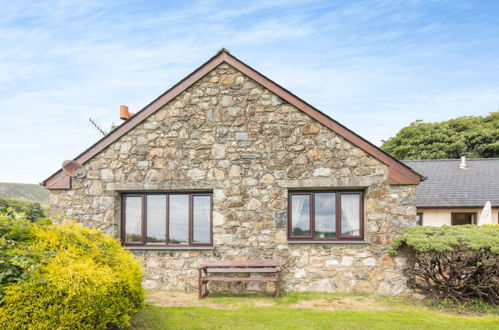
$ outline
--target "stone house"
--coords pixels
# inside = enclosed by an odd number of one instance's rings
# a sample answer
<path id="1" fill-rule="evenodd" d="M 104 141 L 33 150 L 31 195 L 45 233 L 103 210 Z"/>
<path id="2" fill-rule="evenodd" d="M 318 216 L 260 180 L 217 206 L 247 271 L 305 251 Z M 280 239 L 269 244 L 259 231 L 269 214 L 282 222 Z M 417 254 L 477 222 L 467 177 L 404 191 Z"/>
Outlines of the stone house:
<path id="1" fill-rule="evenodd" d="M 464 154 L 460 159 L 442 159 L 412 160 L 404 161 L 404 163 L 425 176 L 425 180 L 416 188 L 417 224 L 429 226 L 476 224 L 487 201 L 491 203 L 491 214 L 493 223 L 499 224 L 499 158 L 479 159 L 467 159 Z"/>
<path id="2" fill-rule="evenodd" d="M 309 291 L 364 292 L 395 295 L 408 291 L 404 274 L 405 258 L 391 258 L 387 253 L 392 239 L 405 228 L 416 224 L 415 188 L 421 179 L 420 175 L 230 54 L 223 50 L 76 158 L 88 170 L 84 178 L 71 178 L 58 171 L 42 183 L 50 190 L 51 213 L 74 219 L 87 226 L 113 233 L 142 260 L 145 268 L 144 287 L 149 288 L 192 290 L 197 289 L 197 265 L 204 260 L 237 260 L 276 259 L 282 266 L 283 289 L 289 291 Z M 260 289 L 261 283 L 250 283 L 246 289 Z"/>

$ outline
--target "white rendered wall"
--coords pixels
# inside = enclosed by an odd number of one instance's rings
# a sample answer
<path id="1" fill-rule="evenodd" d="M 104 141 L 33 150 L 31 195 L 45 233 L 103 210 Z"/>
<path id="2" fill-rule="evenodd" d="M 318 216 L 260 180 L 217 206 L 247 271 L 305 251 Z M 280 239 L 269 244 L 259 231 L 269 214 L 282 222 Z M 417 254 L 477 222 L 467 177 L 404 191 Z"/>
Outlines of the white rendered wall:
<path id="1" fill-rule="evenodd" d="M 479 217 L 482 209 L 418 209 L 417 213 L 423 213 L 423 226 L 432 226 L 451 225 L 451 213 L 477 213 L 477 220 Z M 492 214 L 493 221 L 496 225 L 498 223 L 499 209 L 493 209 Z"/>

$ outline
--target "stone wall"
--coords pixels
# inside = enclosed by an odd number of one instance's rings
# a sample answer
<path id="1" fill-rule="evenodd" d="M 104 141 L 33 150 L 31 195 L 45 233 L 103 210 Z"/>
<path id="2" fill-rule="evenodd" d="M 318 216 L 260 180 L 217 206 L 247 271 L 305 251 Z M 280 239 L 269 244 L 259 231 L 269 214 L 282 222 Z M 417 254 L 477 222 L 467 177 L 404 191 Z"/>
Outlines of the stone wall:
<path id="1" fill-rule="evenodd" d="M 415 224 L 415 186 L 391 186 L 387 184 L 388 167 L 226 64 L 221 65 L 85 164 L 88 169 L 86 179 L 72 179 L 72 190 L 51 190 L 51 213 L 75 219 L 85 225 L 109 232 L 120 224 L 120 191 L 184 191 L 213 190 L 213 248 L 202 250 L 134 250 L 143 261 L 146 271 L 144 287 L 193 290 L 197 287 L 197 265 L 204 260 L 224 259 L 237 260 L 262 259 L 278 259 L 283 267 L 283 289 L 290 291 L 328 291 L 347 292 L 358 291 L 382 294 L 399 294 L 408 291 L 404 274 L 405 258 L 390 258 L 387 253 L 391 239 L 406 227 Z M 365 190 L 365 244 L 293 244 L 287 241 L 287 190 L 299 188 L 352 188 Z M 247 289 L 259 289 L 260 283 L 249 283 Z"/>

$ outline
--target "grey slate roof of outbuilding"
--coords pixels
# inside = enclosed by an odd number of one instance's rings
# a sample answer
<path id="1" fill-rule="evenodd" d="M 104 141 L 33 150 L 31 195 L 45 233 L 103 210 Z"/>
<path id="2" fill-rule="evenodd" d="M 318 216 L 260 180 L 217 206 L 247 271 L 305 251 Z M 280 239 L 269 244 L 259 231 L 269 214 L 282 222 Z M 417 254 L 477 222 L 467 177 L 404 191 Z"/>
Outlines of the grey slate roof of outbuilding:
<path id="1" fill-rule="evenodd" d="M 486 201 L 490 201 L 493 207 L 499 207 L 499 158 L 492 159 L 466 159 L 467 169 L 462 169 L 459 167 L 460 159 L 444 160 L 418 160 L 402 161 L 407 165 L 427 178 L 422 182 L 417 186 L 417 199 L 416 203 L 418 208 L 443 208 L 452 207 L 463 208 L 467 207 L 472 208 L 482 208 Z"/>

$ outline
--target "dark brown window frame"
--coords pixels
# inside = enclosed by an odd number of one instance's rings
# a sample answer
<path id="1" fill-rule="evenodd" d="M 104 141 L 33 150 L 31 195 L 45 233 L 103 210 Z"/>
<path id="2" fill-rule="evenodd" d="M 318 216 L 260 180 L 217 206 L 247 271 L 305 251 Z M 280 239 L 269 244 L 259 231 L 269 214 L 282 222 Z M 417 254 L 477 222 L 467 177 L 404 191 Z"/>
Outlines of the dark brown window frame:
<path id="1" fill-rule="evenodd" d="M 419 214 L 420 220 L 419 222 L 421 223 L 416 222 L 416 226 L 417 225 L 423 226 L 423 212 L 417 212 L 417 217 Z"/>
<path id="2" fill-rule="evenodd" d="M 187 247 L 192 246 L 196 247 L 213 246 L 213 192 L 145 192 L 141 193 L 133 192 L 121 193 L 121 239 L 122 245 L 134 247 L 140 246 L 159 247 Z M 169 244 L 169 195 L 189 195 L 189 231 L 188 244 Z M 165 236 L 166 242 L 164 243 L 147 243 L 147 195 L 164 195 L 166 200 Z M 204 243 L 193 242 L 193 235 L 194 231 L 193 222 L 193 199 L 197 196 L 210 196 L 210 243 Z M 126 242 L 126 197 L 141 197 L 141 228 L 142 242 Z"/>
<path id="3" fill-rule="evenodd" d="M 477 212 L 451 212 L 451 225 L 454 226 L 454 219 L 455 215 L 462 214 L 468 215 L 472 215 L 472 220 L 471 224 L 476 224 L 477 222 Z"/>
<path id="4" fill-rule="evenodd" d="M 297 191 L 293 190 L 288 192 L 288 214 L 287 218 L 288 222 L 288 241 L 309 241 L 313 242 L 315 241 L 319 242 L 332 241 L 355 241 L 364 240 L 364 192 L 361 190 L 303 190 Z M 315 237 L 315 193 L 335 193 L 335 199 L 336 237 L 319 238 Z M 341 195 L 346 195 L 351 194 L 359 195 L 360 204 L 359 209 L 360 234 L 357 236 L 341 236 Z M 310 235 L 306 236 L 292 236 L 292 195 L 310 195 Z"/>

